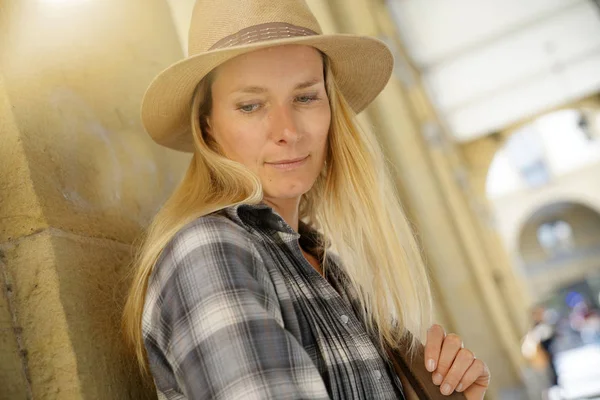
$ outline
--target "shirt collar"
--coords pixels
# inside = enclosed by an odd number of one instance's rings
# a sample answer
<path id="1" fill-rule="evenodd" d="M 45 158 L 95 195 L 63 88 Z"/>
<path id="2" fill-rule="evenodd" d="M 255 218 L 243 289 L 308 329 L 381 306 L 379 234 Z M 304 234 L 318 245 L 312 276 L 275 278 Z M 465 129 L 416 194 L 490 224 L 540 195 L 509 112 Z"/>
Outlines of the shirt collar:
<path id="1" fill-rule="evenodd" d="M 228 216 L 239 224 L 250 229 L 265 229 L 283 233 L 289 235 L 295 239 L 299 239 L 302 247 L 312 252 L 316 255 L 320 255 L 323 252 L 319 250 L 319 246 L 323 244 L 323 239 L 321 234 L 315 229 L 302 221 L 299 221 L 298 232 L 295 232 L 275 210 L 267 204 L 260 203 L 258 204 L 240 204 L 226 208 L 225 211 Z"/>
<path id="2" fill-rule="evenodd" d="M 263 203 L 257 204 L 240 204 L 225 208 L 226 214 L 236 222 L 246 227 L 255 229 L 259 228 L 265 229 L 301 236 L 293 230 L 278 213 L 269 206 Z"/>

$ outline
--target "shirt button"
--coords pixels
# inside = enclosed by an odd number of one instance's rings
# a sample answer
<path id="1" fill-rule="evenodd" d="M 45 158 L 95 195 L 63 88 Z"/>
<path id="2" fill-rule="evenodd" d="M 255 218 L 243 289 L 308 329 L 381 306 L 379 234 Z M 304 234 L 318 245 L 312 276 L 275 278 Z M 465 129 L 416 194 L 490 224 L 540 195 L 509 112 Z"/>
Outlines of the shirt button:
<path id="1" fill-rule="evenodd" d="M 347 315 L 343 315 L 342 314 L 341 319 L 344 324 L 347 324 L 349 320 L 349 317 Z"/>
<path id="2" fill-rule="evenodd" d="M 379 370 L 375 370 L 374 373 L 375 378 L 378 380 L 380 380 L 382 378 L 382 374 Z"/>

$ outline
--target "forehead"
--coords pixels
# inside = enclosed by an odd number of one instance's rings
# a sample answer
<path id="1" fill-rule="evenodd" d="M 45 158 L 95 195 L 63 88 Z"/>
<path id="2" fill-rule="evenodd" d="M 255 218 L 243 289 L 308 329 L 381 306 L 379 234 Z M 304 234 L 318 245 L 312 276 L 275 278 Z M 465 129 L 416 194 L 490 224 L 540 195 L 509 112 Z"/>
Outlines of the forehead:
<path id="1" fill-rule="evenodd" d="M 284 46 L 277 46 L 250 52 L 234 58 L 219 66 L 215 71 L 215 80 L 225 81 L 228 84 L 234 85 L 245 81 L 262 79 L 291 78 L 298 75 L 306 77 L 322 72 L 323 60 L 320 52 L 315 48 L 309 46 L 299 45 L 286 45 Z"/>

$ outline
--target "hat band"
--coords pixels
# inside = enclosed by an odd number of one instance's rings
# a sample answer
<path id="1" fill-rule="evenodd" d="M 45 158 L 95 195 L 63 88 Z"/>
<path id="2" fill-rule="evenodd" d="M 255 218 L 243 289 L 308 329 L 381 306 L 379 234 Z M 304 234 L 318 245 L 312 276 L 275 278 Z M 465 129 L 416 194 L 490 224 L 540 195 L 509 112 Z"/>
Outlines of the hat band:
<path id="1" fill-rule="evenodd" d="M 258 42 L 295 37 L 318 35 L 317 33 L 309 29 L 291 24 L 279 22 L 272 22 L 252 26 L 241 30 L 234 34 L 225 37 L 214 44 L 209 50 L 219 49 Z"/>

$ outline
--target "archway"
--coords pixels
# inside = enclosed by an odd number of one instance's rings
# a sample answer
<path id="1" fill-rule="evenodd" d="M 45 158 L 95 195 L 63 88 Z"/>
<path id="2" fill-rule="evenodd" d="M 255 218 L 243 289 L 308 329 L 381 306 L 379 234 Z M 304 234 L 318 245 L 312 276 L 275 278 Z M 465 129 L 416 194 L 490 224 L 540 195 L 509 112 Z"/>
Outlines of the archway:
<path id="1" fill-rule="evenodd" d="M 583 280 L 588 276 L 600 273 L 600 213 L 584 204 L 569 202 L 548 203 L 531 214 L 520 229 L 518 244 L 518 255 L 521 267 L 528 279 L 530 288 L 535 293 L 537 298 L 546 298 L 558 290 L 575 282 Z"/>
<path id="2" fill-rule="evenodd" d="M 600 143 L 598 139 L 597 122 L 590 112 L 585 113 L 578 109 L 558 110 L 541 117 L 515 131 L 503 141 L 503 145 L 496 152 L 490 164 L 486 179 L 486 199 L 494 215 L 495 228 L 502 239 L 511 257 L 519 264 L 519 236 L 521 228 L 529 217 L 546 205 L 573 202 L 587 205 L 600 211 L 600 187 L 596 184 L 600 171 Z"/>

